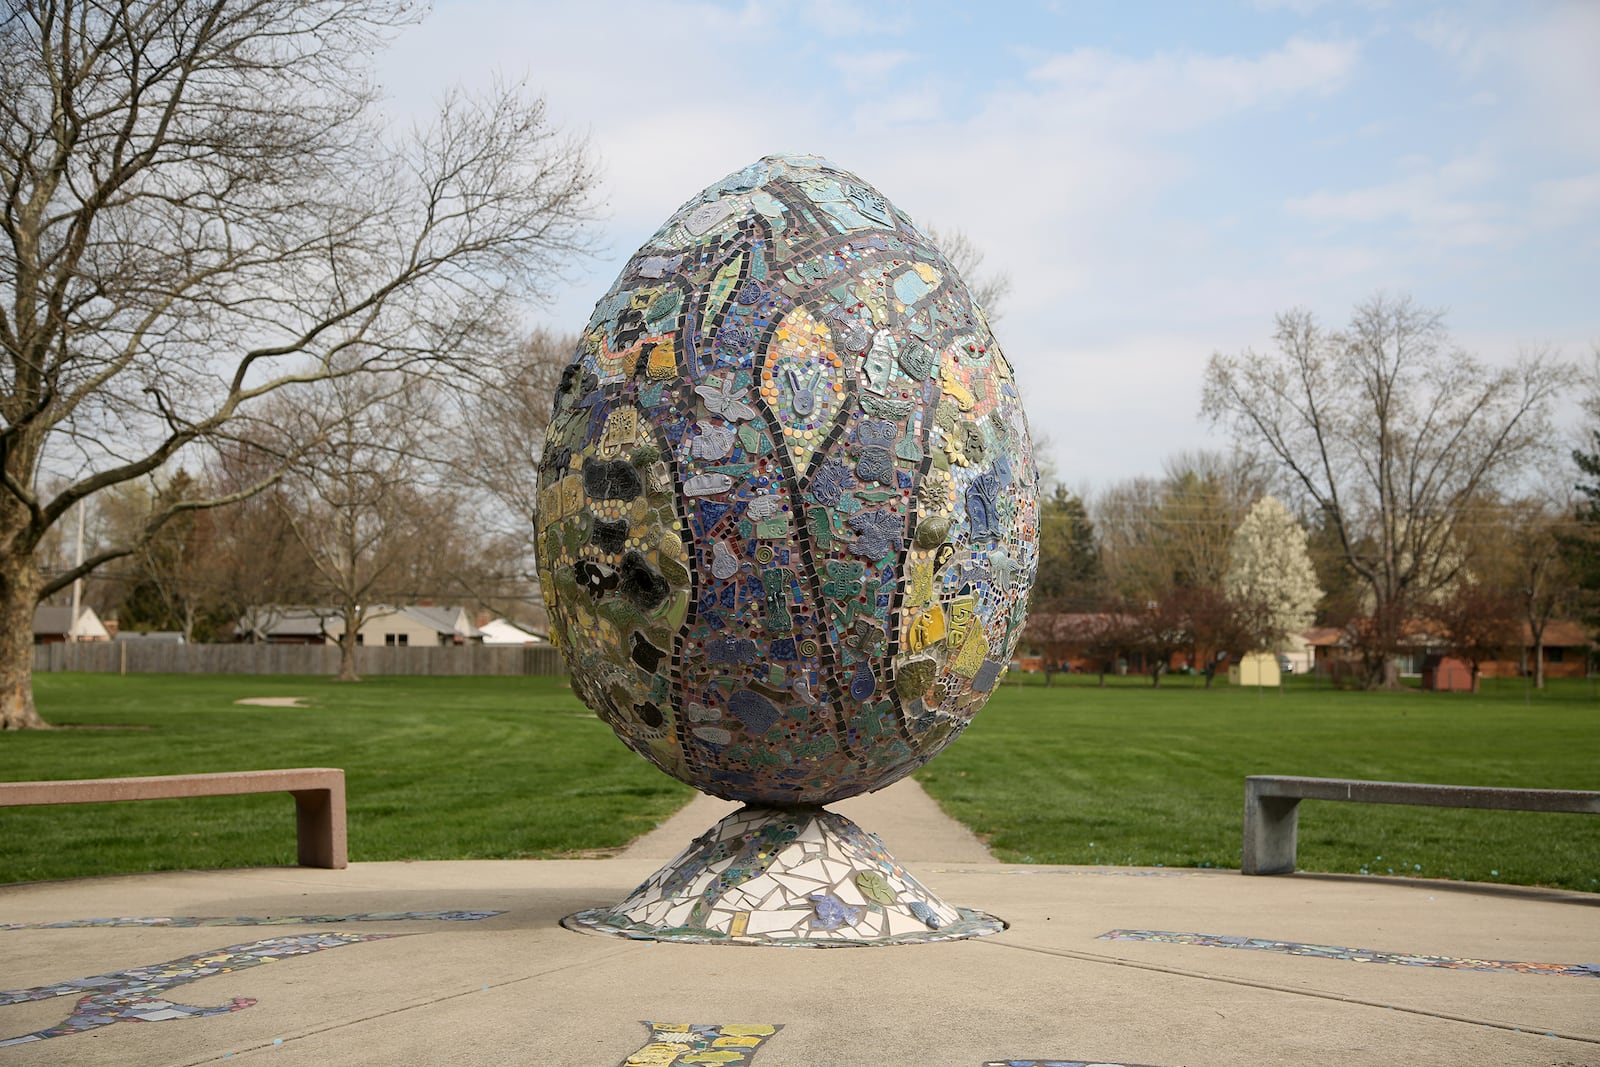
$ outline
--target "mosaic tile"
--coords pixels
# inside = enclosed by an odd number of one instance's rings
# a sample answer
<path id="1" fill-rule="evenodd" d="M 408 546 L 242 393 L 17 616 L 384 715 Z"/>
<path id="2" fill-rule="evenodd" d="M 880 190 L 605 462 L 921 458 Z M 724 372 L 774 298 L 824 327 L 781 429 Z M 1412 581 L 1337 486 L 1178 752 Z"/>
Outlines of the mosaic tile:
<path id="1" fill-rule="evenodd" d="M 356 922 L 429 921 L 476 921 L 500 915 L 502 911 L 431 911 L 427 912 L 381 912 L 342 914 L 266 916 L 206 917 L 183 916 L 94 918 L 44 922 L 0 924 L 0 931 L 122 927 L 180 928 L 292 925 L 321 925 Z"/>
<path id="2" fill-rule="evenodd" d="M 646 1021 L 642 1024 L 651 1031 L 648 1042 L 622 1062 L 621 1067 L 736 1067 L 751 1063 L 758 1049 L 782 1029 L 782 1024 L 718 1024 L 658 1023 Z"/>
<path id="3" fill-rule="evenodd" d="M 1038 557 L 1037 477 L 1013 372 L 959 274 L 923 231 L 863 179 L 814 156 L 767 156 L 684 203 L 633 256 L 595 309 L 559 388 L 539 474 L 538 563 L 554 639 L 568 658 L 575 689 L 625 743 L 668 773 L 715 796 L 757 804 L 814 806 L 882 787 L 922 765 L 965 728 L 1010 664 Z"/>
<path id="4" fill-rule="evenodd" d="M 1258 951 L 1359 962 L 1462 970 L 1517 973 L 1556 976 L 1600 978 L 1600 963 L 1571 964 L 1507 961 L 1402 953 L 1264 939 L 1200 933 L 1138 930 L 1113 930 L 1099 936 L 1099 940 L 1128 940 Z"/>
<path id="5" fill-rule="evenodd" d="M 203 1017 L 242 1010 L 257 1003 L 251 998 L 237 997 L 219 1006 L 199 1007 L 176 1003 L 162 995 L 172 989 L 205 978 L 330 949 L 397 936 L 389 934 L 318 933 L 267 939 L 190 955 L 162 963 L 81 978 L 46 986 L 0 991 L 0 1007 L 66 996 L 79 997 L 70 1015 L 54 1027 L 0 1040 L 0 1047 L 22 1045 L 87 1031 L 121 1022 L 150 1022 Z"/>
<path id="6" fill-rule="evenodd" d="M 838 814 L 819 809 L 776 809 L 747 806 L 724 818 L 616 906 L 578 912 L 563 921 L 571 929 L 622 937 L 710 943 L 769 944 L 820 947 L 951 940 L 997 933 L 1006 925 L 992 916 L 945 903 L 895 861 L 879 839 Z M 869 901 L 859 886 L 872 885 L 874 896 Z M 796 875 L 800 868 L 823 877 Z"/>

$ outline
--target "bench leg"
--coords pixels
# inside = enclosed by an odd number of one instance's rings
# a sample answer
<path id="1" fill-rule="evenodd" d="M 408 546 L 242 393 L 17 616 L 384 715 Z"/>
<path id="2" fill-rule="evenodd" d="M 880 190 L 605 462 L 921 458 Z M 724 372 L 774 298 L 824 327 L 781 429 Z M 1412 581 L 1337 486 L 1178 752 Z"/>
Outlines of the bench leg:
<path id="1" fill-rule="evenodd" d="M 299 865 L 333 869 L 342 869 L 348 866 L 345 799 L 343 787 L 341 782 L 337 787 L 321 789 L 292 791 L 296 805 L 298 855 Z"/>
<path id="2" fill-rule="evenodd" d="M 1253 783 L 1247 782 L 1244 810 L 1241 873 L 1248 875 L 1265 875 L 1293 873 L 1295 869 L 1297 842 L 1297 815 L 1299 798 L 1257 796 Z"/>

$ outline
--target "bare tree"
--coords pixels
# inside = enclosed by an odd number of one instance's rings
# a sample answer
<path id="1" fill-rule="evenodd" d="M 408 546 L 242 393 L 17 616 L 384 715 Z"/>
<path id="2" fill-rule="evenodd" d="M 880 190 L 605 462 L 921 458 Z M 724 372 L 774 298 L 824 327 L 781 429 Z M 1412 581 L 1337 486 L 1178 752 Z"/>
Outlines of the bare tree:
<path id="1" fill-rule="evenodd" d="M 80 564 L 45 578 L 35 550 L 71 507 L 103 489 L 150 473 L 225 436 L 232 421 L 283 387 L 440 358 L 466 361 L 497 343 L 517 297 L 538 291 L 582 244 L 595 179 L 584 146 L 551 130 L 542 102 L 512 86 L 481 100 L 451 95 L 431 125 L 391 138 L 376 113 L 367 59 L 412 8 L 399 0 L 163 0 L 117 5 L 83 0 L 6 0 L 0 17 L 0 480 L 0 728 L 43 727 L 32 700 L 30 619 L 35 602 L 109 561 L 128 555 L 176 514 L 211 507 L 259 490 L 257 483 L 223 496 L 175 501 L 125 543 L 105 546 Z M 59 479 L 60 488 L 45 492 L 41 473 Z"/>
<path id="2" fill-rule="evenodd" d="M 1263 490 L 1260 471 L 1250 457 L 1207 451 L 1177 453 L 1166 462 L 1163 479 L 1137 478 L 1110 487 L 1095 500 L 1095 524 L 1100 532 L 1106 575 L 1118 592 L 1138 600 L 1158 599 L 1174 588 L 1221 589 L 1229 566 L 1231 537 Z"/>
<path id="3" fill-rule="evenodd" d="M 1485 583 L 1470 581 L 1460 583 L 1433 608 L 1432 615 L 1443 631 L 1446 651 L 1469 662 L 1472 692 L 1479 691 L 1482 663 L 1502 656 L 1505 650 L 1518 644 L 1519 606 L 1517 597 L 1508 591 Z"/>
<path id="4" fill-rule="evenodd" d="M 1382 294 L 1357 307 L 1346 330 L 1327 332 L 1307 310 L 1278 315 L 1274 353 L 1213 354 L 1208 367 L 1202 410 L 1213 423 L 1228 426 L 1239 443 L 1254 446 L 1284 471 L 1291 486 L 1321 515 L 1368 593 L 1369 610 L 1362 661 L 1368 686 L 1398 685 L 1397 655 L 1410 611 L 1455 582 L 1462 559 L 1452 533 L 1471 502 L 1500 481 L 1512 479 L 1547 446 L 1549 411 L 1566 369 L 1549 355 L 1525 355 L 1514 367 L 1494 370 L 1452 344 L 1440 314 Z"/>
<path id="5" fill-rule="evenodd" d="M 460 484 L 469 488 L 482 504 L 478 513 L 485 525 L 509 551 L 501 551 L 504 579 L 536 586 L 536 570 L 532 563 L 538 466 L 553 407 L 555 391 L 576 350 L 578 338 L 537 328 L 515 345 L 508 356 L 484 370 L 484 377 L 469 391 L 454 391 L 461 428 L 447 461 Z"/>
<path id="6" fill-rule="evenodd" d="M 1476 506 L 1462 536 L 1470 568 L 1480 581 L 1503 591 L 1516 602 L 1527 635 L 1531 658 L 1524 654 L 1524 667 L 1537 689 L 1544 686 L 1544 637 L 1551 621 L 1576 606 L 1577 576 L 1564 549 L 1574 527 L 1567 517 L 1573 512 L 1569 494 L 1553 486 L 1511 499 L 1486 498 Z"/>
<path id="7" fill-rule="evenodd" d="M 331 620 L 339 624 L 340 681 L 358 681 L 356 651 L 362 625 L 435 582 L 441 544 L 459 533 L 453 512 L 456 501 L 448 492 L 428 485 L 422 456 L 438 444 L 437 424 L 431 417 L 433 403 L 425 382 L 405 376 L 368 375 L 340 380 L 304 399 L 286 392 L 279 407 L 276 450 L 297 455 L 274 497 L 312 570 L 311 593 L 319 602 L 331 602 Z"/>
<path id="8" fill-rule="evenodd" d="M 973 239 L 961 229 L 940 230 L 930 225 L 924 228 L 935 247 L 941 252 L 962 278 L 974 299 L 991 322 L 997 322 L 1002 316 L 1001 308 L 1012 287 L 1012 279 L 1007 271 L 984 271 L 985 253 Z"/>
<path id="9" fill-rule="evenodd" d="M 227 614 L 219 583 L 225 563 L 216 553 L 215 522 L 220 509 L 182 512 L 164 525 L 127 560 L 118 607 L 120 630 L 178 630 L 187 642 L 209 638 Z M 129 541 L 148 524 L 151 513 L 169 509 L 175 501 L 207 496 L 211 489 L 182 469 L 155 484 L 124 483 L 116 489 L 137 491 L 115 494 L 122 506 L 115 544 Z"/>

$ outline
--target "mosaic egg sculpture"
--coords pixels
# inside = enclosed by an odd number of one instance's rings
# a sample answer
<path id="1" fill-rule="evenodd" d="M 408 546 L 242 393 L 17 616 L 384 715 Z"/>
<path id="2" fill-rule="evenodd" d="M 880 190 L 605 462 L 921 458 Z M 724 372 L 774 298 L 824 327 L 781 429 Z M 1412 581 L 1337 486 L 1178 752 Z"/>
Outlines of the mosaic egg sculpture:
<path id="1" fill-rule="evenodd" d="M 539 475 L 538 556 L 552 635 L 566 653 L 575 689 L 628 745 L 674 776 L 714 796 L 767 805 L 817 805 L 886 786 L 926 762 L 964 729 L 1003 675 L 1020 636 L 1037 558 L 1036 472 L 1018 389 L 981 309 L 935 244 L 869 183 L 816 157 L 770 156 L 718 182 L 681 207 L 631 259 L 594 312 L 556 396 Z"/>

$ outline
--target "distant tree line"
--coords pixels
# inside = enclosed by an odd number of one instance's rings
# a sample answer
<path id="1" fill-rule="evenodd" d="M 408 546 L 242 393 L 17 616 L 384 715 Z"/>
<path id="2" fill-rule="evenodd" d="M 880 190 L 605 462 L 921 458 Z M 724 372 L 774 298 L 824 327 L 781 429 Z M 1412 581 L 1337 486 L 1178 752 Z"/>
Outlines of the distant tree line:
<path id="1" fill-rule="evenodd" d="M 1202 411 L 1234 438 L 1231 452 L 1188 452 L 1170 458 L 1161 477 L 1129 479 L 1089 496 L 1055 485 L 1041 503 L 1041 575 L 1034 593 L 1028 636 L 1051 671 L 1071 656 L 1105 671 L 1121 656 L 1142 659 L 1156 682 L 1176 655 L 1211 677 L 1223 655 L 1282 648 L 1287 636 L 1313 624 L 1340 630 L 1361 685 L 1396 686 L 1399 657 L 1426 648 L 1459 656 L 1472 666 L 1521 652 L 1527 633 L 1533 684 L 1543 685 L 1543 636 L 1552 619 L 1575 616 L 1600 629 L 1600 348 L 1588 373 L 1543 351 L 1523 353 L 1512 367 L 1492 369 L 1454 344 L 1439 313 L 1381 294 L 1358 307 L 1344 329 L 1329 330 L 1303 310 L 1278 316 L 1273 352 L 1214 356 L 1208 366 Z M 1588 446 L 1563 454 L 1551 425 L 1555 397 L 1586 388 L 1590 397 Z"/>

